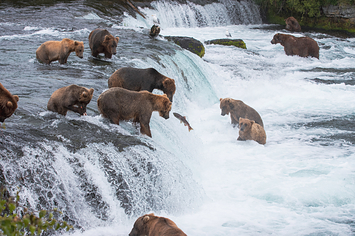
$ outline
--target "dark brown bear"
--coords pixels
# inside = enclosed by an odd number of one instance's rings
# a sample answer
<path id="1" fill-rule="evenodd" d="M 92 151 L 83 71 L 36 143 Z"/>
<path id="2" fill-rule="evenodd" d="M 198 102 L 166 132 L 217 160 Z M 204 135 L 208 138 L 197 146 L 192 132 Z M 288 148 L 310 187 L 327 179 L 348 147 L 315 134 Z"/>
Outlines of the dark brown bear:
<path id="1" fill-rule="evenodd" d="M 17 102 L 19 101 L 19 97 L 16 95 L 12 95 L 0 82 L 0 122 L 4 122 L 6 118 L 9 118 L 14 112 L 17 108 Z"/>
<path id="2" fill-rule="evenodd" d="M 225 99 L 220 98 L 220 103 L 221 115 L 224 116 L 229 114 L 230 113 L 231 122 L 234 126 L 235 125 L 239 124 L 239 118 L 241 117 L 250 119 L 261 125 L 263 128 L 263 122 L 259 114 L 256 110 L 249 106 L 244 103 L 243 101 L 239 100 L 235 100 L 231 98 L 223 98 Z"/>
<path id="3" fill-rule="evenodd" d="M 295 37 L 291 35 L 277 33 L 279 34 L 275 34 L 271 42 L 273 44 L 281 43 L 280 44 L 285 47 L 284 48 L 286 55 L 297 55 L 302 57 L 306 57 L 310 56 L 319 59 L 319 47 L 316 41 L 308 37 Z"/>
<path id="4" fill-rule="evenodd" d="M 237 140 L 245 141 L 246 140 L 253 140 L 259 143 L 264 145 L 266 142 L 266 135 L 265 131 L 263 127 L 256 123 L 252 120 L 241 118 L 239 120 L 239 128 L 240 128 L 239 132 L 239 136 Z"/>
<path id="5" fill-rule="evenodd" d="M 99 53 L 103 53 L 105 54 L 105 58 L 109 58 L 113 57 L 111 56 L 116 54 L 116 49 L 119 39 L 119 37 L 115 37 L 110 34 L 106 29 L 95 29 L 90 33 L 89 38 L 89 44 L 92 54 L 92 56 L 97 57 Z"/>
<path id="6" fill-rule="evenodd" d="M 66 115 L 68 110 L 78 113 L 81 115 L 86 115 L 86 108 L 87 104 L 91 101 L 93 94 L 94 90 L 93 88 L 89 89 L 74 84 L 69 86 L 63 87 L 55 91 L 51 96 L 49 100 L 47 105 L 47 109 L 51 111 L 56 112 L 62 115 Z"/>
<path id="7" fill-rule="evenodd" d="M 76 55 L 80 58 L 83 58 L 84 46 L 83 42 L 76 41 L 66 38 L 65 38 L 61 40 L 63 41 L 48 41 L 42 44 L 36 51 L 36 57 L 39 61 L 44 63 L 49 64 L 53 61 L 54 61 L 58 60 L 60 64 L 64 64 L 67 63 L 67 60 L 70 54 L 70 53 L 75 51 Z"/>
<path id="8" fill-rule="evenodd" d="M 293 17 L 292 16 L 285 19 L 286 25 L 286 29 L 290 31 L 300 32 L 301 31 L 301 27 L 297 20 Z"/>
<path id="9" fill-rule="evenodd" d="M 159 26 L 154 24 L 151 28 L 149 33 L 150 37 L 154 37 L 153 38 L 158 36 L 160 32 L 160 28 Z"/>
<path id="10" fill-rule="evenodd" d="M 149 124 L 153 111 L 158 111 L 160 116 L 168 120 L 172 104 L 169 100 L 166 95 L 159 95 L 153 94 L 147 91 L 139 91 L 141 92 L 132 91 L 122 88 L 114 87 L 107 90 L 100 95 L 97 101 L 99 112 L 105 117 L 109 119 L 114 123 L 118 125 L 120 120 L 129 120 L 133 119 L 133 122 L 139 122 L 141 127 L 140 132 L 149 136 L 152 137 Z"/>
<path id="11" fill-rule="evenodd" d="M 160 217 L 156 216 L 152 213 L 151 214 L 147 214 L 142 216 L 137 219 L 129 235 L 130 236 L 183 236 L 187 236 L 173 221 L 169 219 L 164 217 Z"/>
<path id="12" fill-rule="evenodd" d="M 168 97 L 173 102 L 173 96 L 176 89 L 175 84 L 175 80 L 167 77 L 161 74 L 153 68 L 141 69 L 129 67 L 125 67 L 119 69 L 112 74 L 108 81 L 108 88 L 115 87 L 121 87 L 129 90 L 136 91 L 146 90 L 151 92 L 155 89 L 162 90 Z"/>

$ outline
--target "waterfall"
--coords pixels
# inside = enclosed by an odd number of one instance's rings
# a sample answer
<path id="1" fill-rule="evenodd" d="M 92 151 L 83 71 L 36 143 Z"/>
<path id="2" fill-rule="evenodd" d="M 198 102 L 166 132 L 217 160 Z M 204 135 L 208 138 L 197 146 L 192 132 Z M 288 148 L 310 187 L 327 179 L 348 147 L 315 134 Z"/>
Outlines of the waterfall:
<path id="1" fill-rule="evenodd" d="M 147 8 L 140 9 L 142 12 L 146 14 L 149 20 L 149 25 L 153 24 L 152 15 L 156 15 L 160 21 L 161 27 L 165 28 L 178 27 L 208 27 L 232 25 L 245 24 L 261 24 L 262 20 L 260 14 L 259 8 L 252 0 L 219 0 L 219 2 L 210 3 L 203 6 L 188 1 L 183 4 L 175 2 L 165 1 L 155 1 L 151 3 L 153 9 Z"/>

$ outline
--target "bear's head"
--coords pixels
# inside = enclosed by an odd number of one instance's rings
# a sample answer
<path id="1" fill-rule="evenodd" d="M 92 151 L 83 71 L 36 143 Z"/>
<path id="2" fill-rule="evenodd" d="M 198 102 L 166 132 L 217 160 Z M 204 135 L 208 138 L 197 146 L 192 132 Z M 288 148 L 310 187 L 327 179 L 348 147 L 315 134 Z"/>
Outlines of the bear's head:
<path id="1" fill-rule="evenodd" d="M 158 217 L 153 214 L 155 213 L 150 213 L 152 214 L 147 214 L 140 217 L 136 220 L 132 229 L 130 233 L 129 232 L 129 236 L 135 236 L 148 235 L 149 231 L 149 221 L 151 221 L 156 218 Z"/>
<path id="2" fill-rule="evenodd" d="M 255 121 L 240 117 L 239 120 L 239 128 L 241 132 L 249 132 L 247 131 L 251 130 L 252 125 L 256 122 Z"/>
<path id="3" fill-rule="evenodd" d="M 167 96 L 172 103 L 173 100 L 173 96 L 175 92 L 176 88 L 175 84 L 175 80 L 170 78 L 166 78 L 165 80 L 164 78 L 162 85 L 163 83 L 163 91 Z"/>
<path id="4" fill-rule="evenodd" d="M 159 100 L 155 101 L 158 103 L 159 109 L 159 115 L 164 118 L 167 119 L 169 118 L 169 112 L 171 111 L 172 103 L 169 99 L 166 94 L 162 95 L 157 95 L 155 96 L 159 96 Z"/>
<path id="5" fill-rule="evenodd" d="M 277 35 L 276 33 L 271 41 L 272 45 L 273 44 L 281 43 L 279 44 L 283 45 L 284 39 L 284 35 L 279 33 L 277 33 Z"/>
<path id="6" fill-rule="evenodd" d="M 92 99 L 94 90 L 93 88 L 89 89 L 87 89 L 83 87 L 80 91 L 79 100 L 78 100 L 79 114 L 82 115 L 86 115 L 86 108 L 88 103 L 90 103 L 91 99 Z"/>
<path id="7" fill-rule="evenodd" d="M 220 98 L 220 103 L 221 115 L 224 116 L 229 114 L 230 112 L 234 107 L 233 103 L 232 103 L 230 98 L 223 98 L 225 99 Z"/>
<path id="8" fill-rule="evenodd" d="M 119 37 L 115 37 L 111 35 L 106 35 L 103 42 L 103 45 L 108 53 L 108 56 L 106 53 L 105 56 L 107 55 L 109 59 L 111 56 L 116 54 L 116 49 L 119 39 Z"/>
<path id="9" fill-rule="evenodd" d="M 301 31 L 301 28 L 297 20 L 293 17 L 287 17 L 289 18 L 285 19 L 286 25 L 286 29 L 290 31 Z"/>
<path id="10" fill-rule="evenodd" d="M 17 108 L 17 102 L 19 101 L 19 97 L 16 95 L 12 95 L 0 82 L 0 122 L 4 122 L 6 118 L 9 118 L 14 112 Z"/>
<path id="11" fill-rule="evenodd" d="M 83 58 L 84 47 L 84 43 L 81 41 L 82 42 L 76 41 L 74 43 L 75 48 L 75 52 L 76 54 L 79 58 Z"/>

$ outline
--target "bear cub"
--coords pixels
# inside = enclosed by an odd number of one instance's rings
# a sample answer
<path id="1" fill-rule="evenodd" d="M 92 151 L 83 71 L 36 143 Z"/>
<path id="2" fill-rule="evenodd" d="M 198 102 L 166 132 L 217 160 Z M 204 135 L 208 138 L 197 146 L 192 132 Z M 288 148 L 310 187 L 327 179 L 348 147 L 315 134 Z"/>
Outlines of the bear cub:
<path id="1" fill-rule="evenodd" d="M 12 95 L 0 82 L 0 122 L 4 122 L 6 118 L 9 118 L 14 112 L 17 108 L 18 107 L 17 102 L 19 101 L 19 97 L 16 95 Z"/>
<path id="2" fill-rule="evenodd" d="M 68 109 L 81 115 L 86 115 L 86 109 L 87 105 L 91 100 L 93 95 L 94 89 L 88 89 L 84 87 L 73 84 L 59 89 L 54 92 L 53 93 L 48 101 L 47 108 L 49 111 L 56 112 L 60 114 L 66 116 Z"/>
<path id="3" fill-rule="evenodd" d="M 42 44 L 36 51 L 36 58 L 41 62 L 46 64 L 50 64 L 52 61 L 56 61 L 58 60 L 60 64 L 64 64 L 67 63 L 67 60 L 70 54 L 70 53 L 75 51 L 76 55 L 80 58 L 83 58 L 84 46 L 83 42 L 76 41 L 66 38 L 65 38 L 61 40 L 63 41 L 48 41 Z"/>
<path id="4" fill-rule="evenodd" d="M 255 121 L 244 118 L 239 118 L 239 136 L 237 140 L 243 140 L 241 141 L 249 140 L 253 140 L 259 143 L 264 145 L 266 142 L 266 134 L 264 128 L 255 122 Z"/>

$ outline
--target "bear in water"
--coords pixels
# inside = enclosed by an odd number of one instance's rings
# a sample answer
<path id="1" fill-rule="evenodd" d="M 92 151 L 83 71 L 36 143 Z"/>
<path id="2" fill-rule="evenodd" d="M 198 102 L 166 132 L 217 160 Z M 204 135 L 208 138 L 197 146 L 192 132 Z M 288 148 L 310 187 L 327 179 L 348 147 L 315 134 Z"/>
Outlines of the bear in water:
<path id="1" fill-rule="evenodd" d="M 165 76 L 161 74 L 153 68 L 141 69 L 129 67 L 124 67 L 115 71 L 110 77 L 108 81 L 108 88 L 115 87 L 121 87 L 129 90 L 136 91 L 146 90 L 151 92 L 155 89 L 162 90 L 168 97 L 172 102 L 176 88 L 175 84 L 175 80 Z"/>
<path id="2" fill-rule="evenodd" d="M 106 29 L 95 29 L 90 33 L 89 38 L 89 46 L 91 50 L 92 54 L 92 56 L 97 57 L 99 53 L 103 53 L 105 54 L 105 58 L 109 58 L 113 57 L 111 56 L 116 54 L 116 49 L 119 39 L 119 37 L 115 37 L 109 33 Z"/>
<path id="3" fill-rule="evenodd" d="M 143 236 L 141 235 L 154 236 L 162 235 L 167 236 L 187 236 L 173 221 L 169 219 L 164 217 L 160 217 L 156 216 L 152 213 L 151 214 L 147 214 L 140 217 L 136 220 L 132 229 L 129 235 L 130 236 Z"/>
<path id="4" fill-rule="evenodd" d="M 249 106 L 244 103 L 243 101 L 239 100 L 235 100 L 231 98 L 223 98 L 225 99 L 220 98 L 220 103 L 221 115 L 224 116 L 230 114 L 231 122 L 234 126 L 238 124 L 239 123 L 239 119 L 240 117 L 247 118 L 253 120 L 257 123 L 263 127 L 263 122 L 259 114 L 256 110 Z"/>
<path id="5" fill-rule="evenodd" d="M 118 87 L 114 87 L 107 90 L 100 95 L 97 101 L 98 108 L 100 113 L 106 118 L 110 119 L 114 123 L 118 125 L 120 120 L 128 120 L 132 119 L 135 123 L 139 122 L 141 127 L 140 132 L 149 136 L 152 137 L 150 127 L 149 125 L 153 110 L 154 111 L 158 111 L 160 116 L 168 120 L 172 104 L 166 95 L 157 95 L 147 91 L 143 91 L 137 92 Z"/>
<path id="6" fill-rule="evenodd" d="M 17 108 L 18 107 L 17 102 L 19 101 L 19 97 L 16 95 L 12 95 L 0 82 L 0 122 L 4 122 L 6 118 L 9 118 L 14 112 Z"/>
<path id="7" fill-rule="evenodd" d="M 253 140 L 259 143 L 260 144 L 265 144 L 266 142 L 266 134 L 264 128 L 255 122 L 255 121 L 244 118 L 239 118 L 239 135 L 238 140 L 243 140 L 241 141 L 249 140 Z"/>
<path id="8" fill-rule="evenodd" d="M 70 53 L 75 51 L 76 55 L 80 58 L 83 58 L 84 46 L 83 42 L 76 41 L 66 38 L 65 38 L 61 40 L 63 41 L 48 41 L 42 44 L 36 51 L 36 57 L 39 61 L 44 63 L 49 64 L 53 61 L 54 61 L 58 60 L 60 64 L 64 64 L 67 63 L 67 60 L 70 54 Z"/>
<path id="9" fill-rule="evenodd" d="M 310 56 L 319 59 L 319 47 L 316 41 L 308 37 L 295 37 L 291 35 L 278 33 L 276 34 L 275 34 L 271 42 L 273 44 L 281 43 L 280 44 L 285 47 L 284 48 L 286 55 L 297 55 L 302 57 L 306 57 Z"/>
<path id="10" fill-rule="evenodd" d="M 65 116 L 68 110 L 78 113 L 81 115 L 86 115 L 86 109 L 87 105 L 91 100 L 93 95 L 94 89 L 88 89 L 84 87 L 73 84 L 59 89 L 54 92 L 53 93 L 50 98 L 47 105 L 47 109 Z"/>

